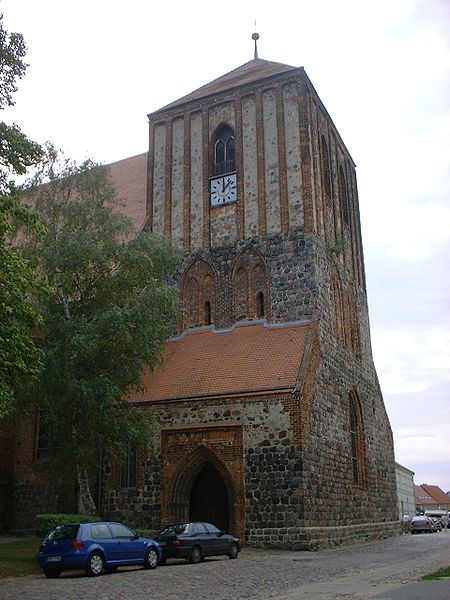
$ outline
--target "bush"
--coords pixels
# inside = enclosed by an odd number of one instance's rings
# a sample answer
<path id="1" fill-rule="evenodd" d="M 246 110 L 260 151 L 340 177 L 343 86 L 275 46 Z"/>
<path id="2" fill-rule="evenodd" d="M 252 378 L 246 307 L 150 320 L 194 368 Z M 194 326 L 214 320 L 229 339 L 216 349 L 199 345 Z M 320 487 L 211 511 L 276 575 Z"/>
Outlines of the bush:
<path id="1" fill-rule="evenodd" d="M 35 516 L 36 526 L 36 535 L 42 537 L 46 535 L 54 528 L 59 525 L 72 523 L 93 522 L 101 521 L 102 519 L 96 516 L 76 514 L 51 513 L 37 515 Z"/>
<path id="2" fill-rule="evenodd" d="M 153 530 L 138 528 L 136 528 L 135 531 L 142 537 L 150 538 L 154 538 L 157 535 L 158 531 L 158 530 L 151 529 Z"/>

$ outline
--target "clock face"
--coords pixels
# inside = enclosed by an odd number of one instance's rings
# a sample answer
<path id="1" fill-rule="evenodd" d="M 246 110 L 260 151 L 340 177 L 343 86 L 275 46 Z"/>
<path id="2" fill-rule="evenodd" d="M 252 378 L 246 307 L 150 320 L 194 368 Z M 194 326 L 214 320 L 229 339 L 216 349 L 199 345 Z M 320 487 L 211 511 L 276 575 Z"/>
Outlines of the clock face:
<path id="1" fill-rule="evenodd" d="M 237 201 L 237 191 L 236 174 L 231 174 L 212 179 L 210 183 L 210 189 L 211 207 L 223 205 Z"/>

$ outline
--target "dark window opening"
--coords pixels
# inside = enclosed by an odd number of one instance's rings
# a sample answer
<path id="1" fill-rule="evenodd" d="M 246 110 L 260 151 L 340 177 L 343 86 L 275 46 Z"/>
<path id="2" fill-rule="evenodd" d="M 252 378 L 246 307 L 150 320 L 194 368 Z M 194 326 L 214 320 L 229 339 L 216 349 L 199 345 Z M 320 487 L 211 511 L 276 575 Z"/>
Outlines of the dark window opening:
<path id="1" fill-rule="evenodd" d="M 212 173 L 214 175 L 220 175 L 233 172 L 235 171 L 235 140 L 233 130 L 228 126 L 223 126 L 219 133 L 219 134 L 214 146 L 214 161 Z"/>
<path id="2" fill-rule="evenodd" d="M 38 415 L 37 426 L 36 453 L 36 459 L 42 458 L 45 454 L 49 452 L 54 445 L 54 427 L 53 423 L 50 419 L 43 411 L 39 411 Z"/>
<path id="3" fill-rule="evenodd" d="M 349 227 L 351 223 L 350 221 L 349 202 L 346 182 L 342 167 L 339 170 L 339 193 L 342 209 L 342 217 L 345 224 Z"/>
<path id="4" fill-rule="evenodd" d="M 352 462 L 353 483 L 357 485 L 364 485 L 364 447 L 363 432 L 361 418 L 355 398 L 350 398 L 350 403 L 349 407 L 350 415 L 351 458 Z"/>
<path id="5" fill-rule="evenodd" d="M 265 315 L 265 301 L 263 292 L 258 292 L 257 297 L 257 314 L 258 318 L 263 318 Z"/>
<path id="6" fill-rule="evenodd" d="M 215 148 L 215 164 L 217 165 L 221 165 L 224 163 L 225 159 L 225 144 L 223 140 L 219 139 L 216 143 Z"/>
<path id="7" fill-rule="evenodd" d="M 128 453 L 124 463 L 121 470 L 121 478 L 120 482 L 121 488 L 135 488 L 137 484 L 137 453 L 136 449 L 131 449 Z"/>
<path id="8" fill-rule="evenodd" d="M 332 196 L 332 192 L 331 171 L 329 153 L 327 144 L 324 136 L 322 136 L 321 141 L 320 147 L 321 155 L 321 165 L 322 177 L 323 189 L 327 202 L 331 202 Z"/>
<path id="9" fill-rule="evenodd" d="M 211 314 L 211 305 L 209 301 L 206 301 L 204 305 L 204 321 L 206 325 L 211 325 L 212 321 Z"/>

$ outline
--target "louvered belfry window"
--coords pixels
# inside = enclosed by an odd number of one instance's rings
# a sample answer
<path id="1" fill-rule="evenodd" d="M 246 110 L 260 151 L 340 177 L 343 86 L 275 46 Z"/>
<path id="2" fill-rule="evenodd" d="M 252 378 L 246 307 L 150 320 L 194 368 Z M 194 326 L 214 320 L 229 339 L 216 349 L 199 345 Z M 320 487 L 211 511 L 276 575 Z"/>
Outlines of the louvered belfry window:
<path id="1" fill-rule="evenodd" d="M 219 131 L 214 147 L 214 152 L 213 175 L 220 175 L 235 172 L 235 139 L 233 130 L 231 127 L 224 125 Z"/>

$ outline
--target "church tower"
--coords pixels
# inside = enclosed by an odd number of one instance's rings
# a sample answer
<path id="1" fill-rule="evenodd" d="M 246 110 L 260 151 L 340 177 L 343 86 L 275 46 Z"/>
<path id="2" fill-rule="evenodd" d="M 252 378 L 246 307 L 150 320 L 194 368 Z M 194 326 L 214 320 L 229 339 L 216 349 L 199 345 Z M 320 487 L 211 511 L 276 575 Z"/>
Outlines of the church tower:
<path id="1" fill-rule="evenodd" d="M 392 435 L 372 358 L 356 178 L 354 162 L 304 69 L 255 58 L 244 65 L 149 115 L 146 228 L 158 236 L 165 236 L 185 252 L 178 283 L 184 310 L 177 335 L 167 343 L 161 367 L 144 376 L 145 392 L 130 399 L 157 415 L 158 433 L 153 456 L 139 457 L 135 499 L 133 504 L 109 482 L 104 509 L 114 516 L 131 519 L 153 528 L 183 519 L 210 521 L 241 536 L 247 543 L 311 549 L 351 539 L 390 534 L 398 527 Z"/>

